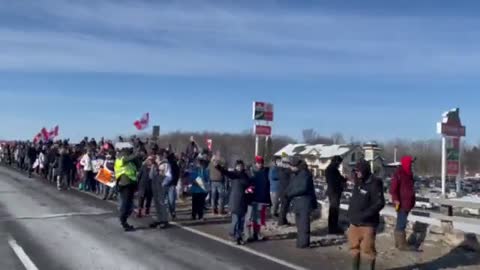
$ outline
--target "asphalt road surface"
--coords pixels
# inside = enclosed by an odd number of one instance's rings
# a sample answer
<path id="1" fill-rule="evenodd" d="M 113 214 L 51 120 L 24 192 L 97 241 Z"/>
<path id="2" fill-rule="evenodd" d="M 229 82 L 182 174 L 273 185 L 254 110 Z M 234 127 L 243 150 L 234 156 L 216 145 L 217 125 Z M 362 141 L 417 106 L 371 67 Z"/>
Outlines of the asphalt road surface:
<path id="1" fill-rule="evenodd" d="M 0 270 L 33 269 L 89 269 L 119 269 L 131 270 L 152 269 L 274 269 L 292 269 L 286 266 L 245 251 L 188 231 L 176 226 L 163 231 L 148 229 L 148 222 L 136 225 L 141 229 L 132 233 L 124 233 L 118 223 L 115 206 L 77 191 L 65 191 L 59 192 L 52 186 L 38 179 L 30 179 L 19 173 L 0 166 Z"/>

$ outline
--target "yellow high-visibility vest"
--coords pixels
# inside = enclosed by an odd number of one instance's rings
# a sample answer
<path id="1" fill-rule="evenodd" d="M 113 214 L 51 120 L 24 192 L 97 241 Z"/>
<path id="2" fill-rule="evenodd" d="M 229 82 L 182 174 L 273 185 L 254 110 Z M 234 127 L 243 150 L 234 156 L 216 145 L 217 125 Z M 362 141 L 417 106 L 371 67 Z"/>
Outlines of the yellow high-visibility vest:
<path id="1" fill-rule="evenodd" d="M 114 166 L 115 174 L 116 179 L 119 179 L 122 175 L 126 175 L 130 180 L 134 182 L 137 181 L 137 171 L 135 165 L 131 162 L 124 163 L 123 157 L 121 158 L 116 159 Z"/>

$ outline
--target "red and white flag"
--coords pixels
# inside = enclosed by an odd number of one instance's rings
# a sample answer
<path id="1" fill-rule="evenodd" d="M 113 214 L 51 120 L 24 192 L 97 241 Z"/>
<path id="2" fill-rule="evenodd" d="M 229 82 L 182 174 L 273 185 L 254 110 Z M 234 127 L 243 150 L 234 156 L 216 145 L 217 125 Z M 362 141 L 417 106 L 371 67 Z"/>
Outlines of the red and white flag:
<path id="1" fill-rule="evenodd" d="M 33 139 L 33 143 L 37 144 L 38 143 L 39 143 L 41 139 L 42 141 L 42 134 L 41 132 L 37 134 Z"/>
<path id="2" fill-rule="evenodd" d="M 43 128 L 42 128 L 40 133 L 42 134 L 42 140 L 45 142 L 49 140 L 50 138 L 49 134 L 50 136 L 50 134 L 44 126 Z"/>
<path id="3" fill-rule="evenodd" d="M 142 130 L 148 127 L 149 123 L 149 113 L 145 113 L 140 120 L 135 121 L 134 124 L 134 125 L 137 129 L 138 130 Z"/>
<path id="4" fill-rule="evenodd" d="M 54 139 L 54 138 L 58 137 L 59 133 L 59 127 L 58 125 L 56 126 L 49 131 L 49 139 Z"/>

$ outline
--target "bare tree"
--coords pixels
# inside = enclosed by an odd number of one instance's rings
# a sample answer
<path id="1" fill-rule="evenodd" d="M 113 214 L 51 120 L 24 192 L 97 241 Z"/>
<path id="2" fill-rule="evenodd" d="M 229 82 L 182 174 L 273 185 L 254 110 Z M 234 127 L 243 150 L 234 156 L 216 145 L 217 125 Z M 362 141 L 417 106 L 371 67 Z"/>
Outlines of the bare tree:
<path id="1" fill-rule="evenodd" d="M 302 131 L 303 139 L 306 144 L 333 144 L 333 140 L 330 138 L 319 135 L 314 129 L 308 128 L 310 129 L 305 129 Z"/>
<path id="2" fill-rule="evenodd" d="M 471 174 L 479 173 L 480 171 L 480 147 L 478 146 L 470 146 L 467 144 L 465 144 L 463 149 L 464 149 L 462 158 L 462 162 L 463 166 L 468 173 Z"/>
<path id="3" fill-rule="evenodd" d="M 231 164 L 237 159 L 241 159 L 248 163 L 252 163 L 254 158 L 255 143 L 255 139 L 251 132 L 247 132 L 235 134 L 210 132 L 185 132 L 178 131 L 161 135 L 158 142 L 160 147 L 166 147 L 170 145 L 175 152 L 180 153 L 185 151 L 190 137 L 193 136 L 200 148 L 207 148 L 207 139 L 213 139 L 213 151 L 220 151 L 226 160 Z M 410 155 L 416 157 L 415 169 L 417 174 L 422 175 L 429 175 L 436 176 L 440 175 L 441 169 L 441 142 L 439 139 L 419 140 L 393 139 L 380 144 L 383 149 L 383 156 L 386 162 L 393 162 L 395 149 L 397 149 L 397 160 L 406 155 Z M 465 144 L 463 149 L 462 160 L 463 167 L 471 174 L 480 172 L 480 144 L 476 145 L 471 145 Z M 321 136 L 313 129 L 306 129 L 302 132 L 304 142 L 311 144 L 325 144 L 340 143 L 345 142 L 341 133 L 335 133 L 329 138 Z M 284 136 L 273 136 L 270 148 L 267 152 L 267 159 L 273 154 L 277 152 L 286 145 L 295 142 L 292 138 Z M 350 143 L 360 144 L 362 143 L 351 136 Z M 144 138 L 149 136 L 148 134 L 142 134 L 137 137 Z"/>
<path id="4" fill-rule="evenodd" d="M 213 143 L 213 151 L 220 151 L 223 157 L 231 164 L 237 160 L 241 159 L 248 163 L 254 162 L 255 138 L 250 131 L 237 134 L 227 133 L 221 133 L 205 131 L 206 132 L 185 132 L 177 131 L 161 135 L 158 141 L 159 147 L 165 148 L 171 145 L 173 151 L 179 154 L 185 151 L 192 135 L 200 149 L 207 149 L 207 139 L 212 139 Z M 268 156 L 265 158 L 269 158 L 272 153 L 275 153 L 288 144 L 296 141 L 287 136 L 273 136 L 271 141 Z M 146 140 L 147 135 L 141 137 Z"/>
<path id="5" fill-rule="evenodd" d="M 345 144 L 346 142 L 342 133 L 338 132 L 337 132 L 333 134 L 332 133 L 331 139 L 333 142 L 333 144 Z"/>
<path id="6" fill-rule="evenodd" d="M 423 175 L 439 175 L 441 168 L 441 141 L 436 139 L 428 140 L 419 140 L 413 141 L 398 139 L 384 143 L 382 146 L 384 158 L 388 161 L 393 161 L 394 157 L 395 147 L 397 150 L 397 158 L 399 161 L 401 157 L 408 155 L 415 157 L 416 159 L 415 167 L 416 173 Z"/>
<path id="7" fill-rule="evenodd" d="M 304 129 L 302 132 L 303 137 L 303 141 L 306 143 L 309 143 L 315 140 L 317 136 L 317 134 L 315 130 L 310 128 L 311 129 Z"/>

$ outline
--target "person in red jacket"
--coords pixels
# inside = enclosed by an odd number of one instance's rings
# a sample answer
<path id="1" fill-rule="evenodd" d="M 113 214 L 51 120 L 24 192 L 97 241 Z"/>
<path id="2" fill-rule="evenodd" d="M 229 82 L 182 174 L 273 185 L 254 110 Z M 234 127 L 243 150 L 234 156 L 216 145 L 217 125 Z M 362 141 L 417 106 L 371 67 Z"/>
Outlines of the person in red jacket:
<path id="1" fill-rule="evenodd" d="M 410 156 L 406 156 L 401 159 L 401 167 L 399 167 L 393 176 L 390 189 L 390 193 L 397 212 L 397 221 L 395 231 L 395 247 L 405 251 L 414 250 L 408 246 L 406 238 L 406 229 L 408 221 L 408 215 L 415 205 L 415 197 L 414 178 L 412 168 L 414 162 L 414 158 Z"/>

